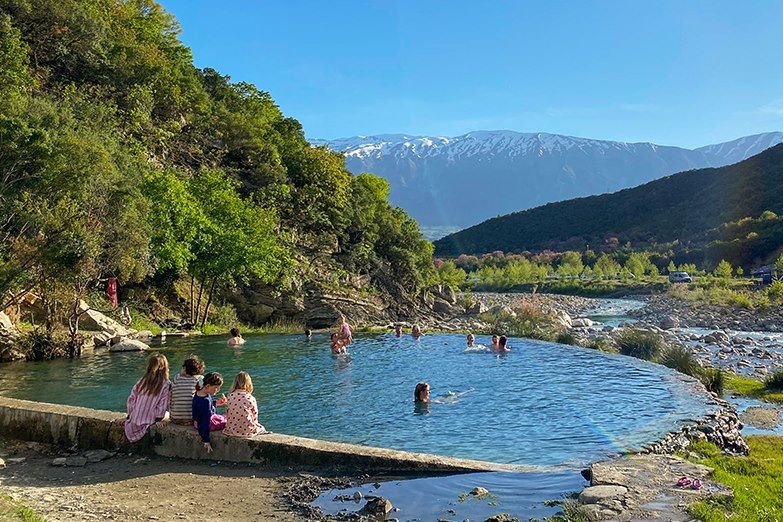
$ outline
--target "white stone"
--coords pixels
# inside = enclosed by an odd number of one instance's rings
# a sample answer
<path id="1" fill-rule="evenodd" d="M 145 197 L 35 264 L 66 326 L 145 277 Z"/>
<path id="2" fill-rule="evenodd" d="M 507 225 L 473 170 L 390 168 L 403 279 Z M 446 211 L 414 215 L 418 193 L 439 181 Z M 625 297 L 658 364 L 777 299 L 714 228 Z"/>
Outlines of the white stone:
<path id="1" fill-rule="evenodd" d="M 151 349 L 147 344 L 141 341 L 133 339 L 123 339 L 117 343 L 110 346 L 109 351 L 114 352 L 137 351 L 142 351 Z"/>

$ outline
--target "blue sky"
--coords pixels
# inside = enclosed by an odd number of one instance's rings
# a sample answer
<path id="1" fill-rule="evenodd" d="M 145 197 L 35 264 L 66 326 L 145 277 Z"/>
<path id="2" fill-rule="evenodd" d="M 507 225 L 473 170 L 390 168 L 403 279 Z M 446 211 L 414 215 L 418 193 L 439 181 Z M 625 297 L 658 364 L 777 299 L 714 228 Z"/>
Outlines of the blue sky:
<path id="1" fill-rule="evenodd" d="M 781 65 L 783 1 L 538 1 L 451 0 L 319 1 L 162 0 L 162 4 L 177 17 L 183 27 L 182 40 L 192 48 L 197 67 L 212 67 L 236 80 L 249 81 L 271 94 L 286 114 L 300 119 L 310 139 L 396 132 L 413 134 L 456 135 L 479 129 L 508 129 L 526 132 L 552 132 L 586 137 L 695 147 L 760 132 L 783 129 L 783 69 Z"/>

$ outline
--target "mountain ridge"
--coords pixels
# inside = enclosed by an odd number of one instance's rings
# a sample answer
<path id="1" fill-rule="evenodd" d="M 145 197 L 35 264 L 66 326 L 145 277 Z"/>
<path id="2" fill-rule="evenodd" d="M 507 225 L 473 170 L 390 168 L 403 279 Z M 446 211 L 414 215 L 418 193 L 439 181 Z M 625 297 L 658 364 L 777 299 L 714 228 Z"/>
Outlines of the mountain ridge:
<path id="1" fill-rule="evenodd" d="M 583 248 L 603 245 L 610 237 L 621 243 L 656 243 L 676 241 L 684 245 L 696 237 L 725 223 L 760 214 L 767 210 L 783 214 L 783 144 L 779 144 L 741 162 L 723 167 L 712 167 L 677 173 L 634 187 L 607 194 L 590 196 L 552 203 L 490 219 L 436 241 L 436 255 L 478 254 L 496 250 L 508 252 L 535 251 L 546 249 Z"/>
<path id="2" fill-rule="evenodd" d="M 577 137 L 541 132 L 528 133 L 506 130 L 481 130 L 454 136 L 427 136 L 399 133 L 347 137 L 334 140 L 309 140 L 316 145 L 323 145 L 345 155 L 347 168 L 355 174 L 370 171 L 390 181 L 390 201 L 406 210 L 425 226 L 469 226 L 495 216 L 556 201 L 620 190 L 677 172 L 699 168 L 724 166 L 783 141 L 783 132 L 769 132 L 693 149 L 643 142 L 626 142 Z M 489 192 L 486 186 L 498 188 Z"/>

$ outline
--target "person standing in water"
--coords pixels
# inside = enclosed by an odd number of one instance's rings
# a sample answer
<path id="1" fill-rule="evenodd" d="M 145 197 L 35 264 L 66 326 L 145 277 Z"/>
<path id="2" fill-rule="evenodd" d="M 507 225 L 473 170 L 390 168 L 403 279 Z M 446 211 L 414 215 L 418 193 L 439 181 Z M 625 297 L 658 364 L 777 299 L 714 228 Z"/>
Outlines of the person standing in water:
<path id="1" fill-rule="evenodd" d="M 422 329 L 418 324 L 414 324 L 412 327 L 411 335 L 416 339 L 420 338 L 424 335 Z"/>
<path id="2" fill-rule="evenodd" d="M 467 337 L 467 348 L 471 348 L 475 347 L 475 338 L 473 334 L 468 332 Z"/>
<path id="3" fill-rule="evenodd" d="M 239 346 L 245 344 L 245 340 L 242 336 L 238 328 L 234 327 L 235 328 L 231 328 L 230 333 L 232 337 L 226 343 L 230 346 Z"/>
<path id="4" fill-rule="evenodd" d="M 507 337 L 505 336 L 500 336 L 499 340 L 498 341 L 498 346 L 497 348 L 493 348 L 493 350 L 500 352 L 507 352 L 511 350 L 507 346 Z"/>
<path id="5" fill-rule="evenodd" d="M 395 324 L 394 327 L 394 332 L 395 336 L 399 338 L 400 337 L 402 336 L 402 326 L 399 324 Z"/>
<path id="6" fill-rule="evenodd" d="M 494 350 L 498 350 L 499 348 L 499 338 L 497 335 L 493 335 L 491 339 L 492 340 L 491 349 Z"/>
<path id="7" fill-rule="evenodd" d="M 344 346 L 349 346 L 352 342 L 352 330 L 351 326 L 347 322 L 345 317 L 341 312 L 338 317 L 339 325 L 339 337 L 343 342 Z"/>

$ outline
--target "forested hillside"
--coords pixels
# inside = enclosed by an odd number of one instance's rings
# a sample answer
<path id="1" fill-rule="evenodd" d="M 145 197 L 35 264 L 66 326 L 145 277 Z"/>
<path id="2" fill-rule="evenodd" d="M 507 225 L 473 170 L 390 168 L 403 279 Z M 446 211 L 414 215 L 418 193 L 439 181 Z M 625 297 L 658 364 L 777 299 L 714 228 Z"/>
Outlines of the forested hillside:
<path id="1" fill-rule="evenodd" d="M 147 0 L 0 0 L 0 292 L 4 308 L 32 292 L 40 295 L 49 320 L 68 321 L 78 300 L 101 287 L 109 277 L 118 277 L 122 292 L 130 285 L 148 286 L 163 293 L 178 283 L 190 284 L 190 318 L 203 323 L 214 295 L 253 292 L 299 300 L 292 313 L 301 312 L 308 292 L 325 293 L 331 286 L 385 297 L 390 303 L 418 290 L 432 275 L 432 245 L 422 238 L 417 223 L 387 202 L 388 183 L 370 174 L 351 176 L 341 155 L 307 144 L 300 122 L 281 113 L 270 94 L 248 83 L 235 83 L 214 69 L 195 69 L 190 50 L 178 40 L 179 27 L 175 19 L 157 4 Z M 266 312 L 246 310 L 258 323 L 277 313 L 265 300 Z"/>
<path id="2" fill-rule="evenodd" d="M 754 225 L 758 231 L 748 229 L 745 236 L 737 236 L 736 231 L 753 223 L 742 218 L 755 218 L 767 211 L 777 214 L 783 213 L 783 145 L 778 145 L 760 154 L 730 166 L 682 172 L 633 188 L 614 193 L 554 203 L 492 219 L 437 241 L 436 253 L 443 256 L 498 251 L 513 252 L 594 248 L 598 249 L 629 244 L 636 249 L 665 244 L 674 250 L 696 248 L 703 254 L 712 252 L 718 259 L 727 258 L 740 265 L 767 258 L 781 246 L 773 239 L 781 236 L 779 219 L 761 219 L 766 225 Z"/>

